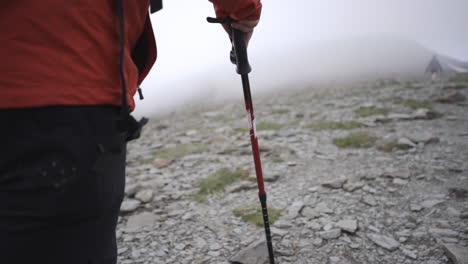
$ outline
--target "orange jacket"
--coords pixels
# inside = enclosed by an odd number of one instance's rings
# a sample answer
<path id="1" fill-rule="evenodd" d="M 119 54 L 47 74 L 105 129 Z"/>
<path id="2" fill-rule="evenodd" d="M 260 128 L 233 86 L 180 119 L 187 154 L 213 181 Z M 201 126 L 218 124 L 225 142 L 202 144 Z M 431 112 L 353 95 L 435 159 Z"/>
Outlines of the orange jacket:
<path id="1" fill-rule="evenodd" d="M 119 71 L 119 38 L 120 34 L 115 0 L 84 0 L 74 1 L 52 0 L 0 0 L 0 109 L 50 106 L 55 105 L 121 105 L 121 87 Z M 134 106 L 133 97 L 138 86 L 146 76 L 156 60 L 156 45 L 148 12 L 149 0 L 124 0 L 126 35 L 124 65 L 127 87 L 127 97 L 132 110 Z M 230 16 L 236 19 L 255 19 L 260 17 L 261 7 L 260 0 L 212 0 L 218 17 Z"/>

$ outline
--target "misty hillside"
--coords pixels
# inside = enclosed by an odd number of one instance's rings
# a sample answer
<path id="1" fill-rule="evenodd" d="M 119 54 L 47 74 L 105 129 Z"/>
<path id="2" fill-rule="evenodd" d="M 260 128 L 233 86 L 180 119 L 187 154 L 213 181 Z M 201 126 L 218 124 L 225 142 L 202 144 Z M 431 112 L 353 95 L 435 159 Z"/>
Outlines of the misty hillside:
<path id="1" fill-rule="evenodd" d="M 267 96 L 254 96 L 257 130 L 267 191 L 272 235 L 277 263 L 313 264 L 462 264 L 468 257 L 468 121 L 468 75 L 459 75 L 441 89 L 440 84 L 383 82 L 368 85 L 330 89 L 307 89 L 281 92 Z M 243 100 L 239 98 L 232 102 L 215 105 L 209 104 L 153 118 L 144 130 L 142 138 L 129 144 L 126 194 L 118 224 L 119 264 L 143 263 L 214 264 L 267 264 L 267 259 L 247 122 Z"/>
<path id="2" fill-rule="evenodd" d="M 271 65 L 271 58 L 265 57 L 255 61 L 258 71 L 256 77 L 264 79 L 279 76 L 286 76 L 285 79 L 292 81 L 313 82 L 371 80 L 381 78 L 399 78 L 418 77 L 422 76 L 427 65 L 432 57 L 434 52 L 413 41 L 402 38 L 390 36 L 367 36 L 328 41 L 276 54 L 278 63 L 274 66 Z M 269 69 L 268 73 L 260 68 Z"/>
<path id="3" fill-rule="evenodd" d="M 271 52 L 249 57 L 253 70 L 250 76 L 252 83 L 253 93 L 268 93 L 274 90 L 286 90 L 331 84 L 339 84 L 360 83 L 383 79 L 409 80 L 420 80 L 424 75 L 427 66 L 434 55 L 438 53 L 427 48 L 414 41 L 400 37 L 389 35 L 374 35 L 370 36 L 351 37 L 338 40 L 318 42 L 294 48 L 274 47 L 274 43 L 268 48 Z M 168 87 L 151 87 L 151 89 L 164 89 L 165 94 L 160 101 L 151 103 L 143 112 L 150 113 L 159 113 L 163 111 L 171 111 L 185 105 L 190 105 L 202 103 L 218 103 L 227 99 L 242 98 L 239 76 L 235 73 L 234 66 L 229 63 L 226 57 L 219 57 L 225 61 L 223 66 L 214 68 L 185 80 L 178 80 Z M 455 59 L 443 56 L 452 62 L 456 61 L 458 65 L 463 63 Z"/>

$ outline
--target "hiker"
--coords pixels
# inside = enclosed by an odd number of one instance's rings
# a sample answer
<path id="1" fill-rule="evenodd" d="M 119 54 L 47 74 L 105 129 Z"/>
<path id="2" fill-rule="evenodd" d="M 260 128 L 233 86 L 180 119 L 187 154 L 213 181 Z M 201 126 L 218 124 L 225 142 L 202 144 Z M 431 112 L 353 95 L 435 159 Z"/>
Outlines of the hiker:
<path id="1" fill-rule="evenodd" d="M 93 0 L 69 1 L 47 0 L 2 0 L 0 4 L 0 116 L 1 124 L 0 137 L 2 141 L 0 155 L 0 263 L 11 264 L 113 264 L 117 262 L 117 249 L 115 232 L 120 206 L 124 195 L 125 175 L 126 142 L 138 137 L 144 121 L 138 122 L 129 114 L 135 107 L 134 96 L 156 59 L 156 47 L 148 11 L 150 1 L 152 12 L 159 8 L 158 0 Z M 248 33 L 248 39 L 259 20 L 262 5 L 260 0 L 212 0 L 218 18 L 230 17 L 238 21 L 230 26 Z"/>

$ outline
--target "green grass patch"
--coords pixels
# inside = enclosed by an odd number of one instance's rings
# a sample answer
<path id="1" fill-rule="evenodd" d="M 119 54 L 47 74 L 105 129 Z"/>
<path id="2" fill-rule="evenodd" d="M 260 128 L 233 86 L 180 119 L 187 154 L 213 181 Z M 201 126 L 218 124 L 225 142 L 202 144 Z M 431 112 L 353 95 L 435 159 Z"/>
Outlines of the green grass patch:
<path id="1" fill-rule="evenodd" d="M 233 148 L 228 148 L 224 150 L 220 153 L 223 154 L 231 154 L 235 152 L 237 150 Z"/>
<path id="2" fill-rule="evenodd" d="M 196 185 L 199 189 L 199 191 L 192 195 L 192 199 L 196 201 L 203 202 L 206 196 L 208 195 L 225 191 L 225 187 L 234 182 L 239 180 L 243 178 L 248 178 L 248 174 L 247 176 L 244 170 L 238 170 L 232 171 L 226 168 L 222 168 L 206 178 L 199 180 Z"/>
<path id="3" fill-rule="evenodd" d="M 240 217 L 243 221 L 248 222 L 254 224 L 259 227 L 263 227 L 263 218 L 262 214 L 261 209 L 259 206 L 248 206 L 250 207 L 242 208 L 238 208 L 233 210 L 233 214 L 237 217 Z M 281 215 L 281 210 L 270 207 L 268 209 L 269 221 L 270 225 L 273 225 L 278 219 Z"/>
<path id="4" fill-rule="evenodd" d="M 312 128 L 312 129 L 317 131 L 324 130 L 349 130 L 362 127 L 364 126 L 360 123 L 355 121 L 339 122 L 324 121 L 318 123 L 309 125 L 308 128 Z"/>
<path id="5" fill-rule="evenodd" d="M 354 91 L 349 94 L 349 96 L 354 97 L 362 96 L 363 95 L 368 94 L 368 91 L 364 90 L 357 90 L 359 91 Z"/>
<path id="6" fill-rule="evenodd" d="M 405 99 L 404 100 L 400 100 L 395 103 L 403 105 L 414 110 L 418 109 L 423 108 L 431 110 L 433 109 L 433 105 L 430 101 L 424 100 Z"/>
<path id="7" fill-rule="evenodd" d="M 238 119 L 235 115 L 232 115 L 228 116 L 230 115 L 224 116 L 226 115 L 220 115 L 215 118 L 215 121 L 218 122 L 225 124 L 231 124 Z"/>
<path id="8" fill-rule="evenodd" d="M 286 161 L 282 158 L 280 157 L 274 157 L 272 160 L 273 163 L 282 163 Z"/>
<path id="9" fill-rule="evenodd" d="M 258 122 L 256 129 L 258 130 L 256 131 L 273 130 L 278 130 L 282 128 L 284 126 L 282 125 L 277 123 L 269 122 L 260 122 L 259 124 Z"/>
<path id="10" fill-rule="evenodd" d="M 468 87 L 468 85 L 464 84 L 457 83 L 459 84 L 453 84 L 444 86 L 444 89 L 450 89 L 459 90 L 464 89 Z"/>
<path id="11" fill-rule="evenodd" d="M 315 95 L 308 97 L 300 96 L 296 96 L 286 103 L 286 105 L 291 106 L 297 105 L 310 103 L 316 101 L 324 99 L 327 96 L 324 94 L 315 94 Z"/>
<path id="12" fill-rule="evenodd" d="M 366 117 L 376 115 L 385 115 L 389 113 L 389 109 L 385 108 L 380 108 L 373 106 L 369 106 L 371 107 L 359 107 L 359 108 L 354 110 L 355 114 L 359 116 L 360 117 Z"/>
<path id="13" fill-rule="evenodd" d="M 272 111 L 272 114 L 286 114 L 290 112 L 290 110 L 288 109 L 276 109 Z"/>
<path id="14" fill-rule="evenodd" d="M 240 127 L 236 128 L 233 130 L 235 133 L 246 133 L 250 130 L 249 129 L 245 128 L 238 128 Z"/>
<path id="15" fill-rule="evenodd" d="M 373 136 L 366 132 L 354 132 L 345 137 L 340 138 L 336 138 L 333 140 L 333 144 L 340 148 L 368 148 L 372 147 L 375 143 L 377 139 Z"/>
<path id="16" fill-rule="evenodd" d="M 294 127 L 296 127 L 300 125 L 302 121 L 302 118 L 298 118 L 294 120 L 292 120 L 289 124 L 289 126 Z"/>
<path id="17" fill-rule="evenodd" d="M 414 85 L 413 84 L 413 83 L 408 81 L 408 82 L 405 83 L 404 88 L 407 89 L 415 89 Z"/>
<path id="18" fill-rule="evenodd" d="M 204 152 L 208 151 L 208 146 L 202 143 L 197 143 L 195 144 L 177 144 L 177 145 L 173 147 L 165 148 L 158 150 L 154 153 L 155 158 L 160 158 L 169 159 L 180 158 L 184 156 L 203 153 Z"/>
<path id="19" fill-rule="evenodd" d="M 468 73 L 459 73 L 457 74 L 449 80 L 452 82 L 464 82 L 468 83 Z"/>
<path id="20" fill-rule="evenodd" d="M 385 87 L 385 84 L 381 82 L 377 82 L 373 83 L 370 87 L 372 89 L 379 89 Z"/>

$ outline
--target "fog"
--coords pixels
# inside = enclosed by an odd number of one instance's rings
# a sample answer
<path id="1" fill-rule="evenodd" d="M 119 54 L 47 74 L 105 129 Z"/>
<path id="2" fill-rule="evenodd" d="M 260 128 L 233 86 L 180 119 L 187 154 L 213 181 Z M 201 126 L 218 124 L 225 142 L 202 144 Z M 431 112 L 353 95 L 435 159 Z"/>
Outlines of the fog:
<path id="1" fill-rule="evenodd" d="M 468 60 L 468 34 L 466 28 L 468 24 L 468 0 L 321 0 L 263 0 L 264 7 L 261 21 L 249 46 L 249 56 L 254 71 L 250 75 L 254 94 L 279 89 L 301 88 L 336 80 L 343 81 L 385 76 L 396 77 L 421 73 L 434 53 L 443 54 L 461 60 Z M 206 23 L 205 16 L 213 16 L 212 4 L 205 0 L 171 0 L 164 2 L 164 9 L 152 17 L 158 48 L 158 61 L 142 86 L 146 99 L 137 103 L 136 115 L 152 115 L 176 110 L 186 105 L 200 102 L 209 104 L 225 98 L 242 99 L 242 90 L 240 80 L 228 58 L 230 44 L 227 35 L 220 26 Z"/>

